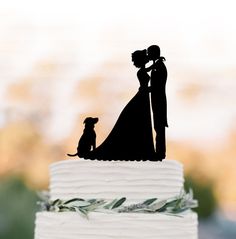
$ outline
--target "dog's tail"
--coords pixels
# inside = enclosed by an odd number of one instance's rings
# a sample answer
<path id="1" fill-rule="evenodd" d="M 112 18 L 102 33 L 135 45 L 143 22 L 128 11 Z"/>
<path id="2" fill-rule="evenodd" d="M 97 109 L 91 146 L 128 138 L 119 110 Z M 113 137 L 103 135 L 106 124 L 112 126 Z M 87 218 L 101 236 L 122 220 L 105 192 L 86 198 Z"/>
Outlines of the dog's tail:
<path id="1" fill-rule="evenodd" d="M 67 154 L 68 156 L 73 157 L 78 156 L 78 153 L 74 153 L 76 154 Z"/>

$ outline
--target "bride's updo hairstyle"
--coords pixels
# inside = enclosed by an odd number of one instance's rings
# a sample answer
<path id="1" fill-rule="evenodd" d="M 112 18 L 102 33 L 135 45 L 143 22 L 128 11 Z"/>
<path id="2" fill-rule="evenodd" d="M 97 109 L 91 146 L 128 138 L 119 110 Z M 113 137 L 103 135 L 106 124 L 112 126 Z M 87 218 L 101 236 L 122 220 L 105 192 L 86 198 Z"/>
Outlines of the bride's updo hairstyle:
<path id="1" fill-rule="evenodd" d="M 139 68 L 146 64 L 149 60 L 148 61 L 147 53 L 146 49 L 142 50 L 138 50 L 132 53 L 132 60 L 135 66 Z"/>

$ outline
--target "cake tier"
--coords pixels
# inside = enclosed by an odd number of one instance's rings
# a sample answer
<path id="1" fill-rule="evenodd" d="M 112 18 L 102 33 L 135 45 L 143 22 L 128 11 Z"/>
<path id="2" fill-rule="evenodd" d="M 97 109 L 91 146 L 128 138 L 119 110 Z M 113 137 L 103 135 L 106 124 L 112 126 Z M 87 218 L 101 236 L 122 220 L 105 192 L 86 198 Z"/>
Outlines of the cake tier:
<path id="1" fill-rule="evenodd" d="M 122 197 L 126 197 L 129 202 L 141 202 L 146 199 L 156 197 L 160 199 L 167 199 L 178 195 L 183 185 L 183 167 L 179 162 L 172 160 L 165 160 L 161 162 L 141 161 L 142 162 L 132 161 L 103 161 L 75 159 L 76 160 L 67 160 L 54 163 L 50 166 L 50 196 L 52 200 L 58 199 L 65 199 L 80 198 L 89 199 L 94 198 L 113 199 Z"/>
<path id="2" fill-rule="evenodd" d="M 79 213 L 73 212 L 64 212 L 60 213 L 48 212 L 41 212 L 37 213 L 36 218 L 35 239 L 93 239 L 162 239 L 197 239 L 197 214 L 189 211 L 179 216 L 172 216 L 161 214 L 126 213 L 120 213 L 114 214 L 94 212 L 89 214 L 89 219 L 83 218 Z"/>

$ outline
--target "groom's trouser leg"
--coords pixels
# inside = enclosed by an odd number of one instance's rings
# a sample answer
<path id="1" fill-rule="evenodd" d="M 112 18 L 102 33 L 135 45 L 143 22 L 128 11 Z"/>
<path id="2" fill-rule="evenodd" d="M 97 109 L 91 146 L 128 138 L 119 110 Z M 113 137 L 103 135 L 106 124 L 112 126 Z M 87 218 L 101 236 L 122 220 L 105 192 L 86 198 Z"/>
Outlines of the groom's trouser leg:
<path id="1" fill-rule="evenodd" d="M 156 150 L 157 156 L 161 158 L 162 159 L 164 159 L 166 156 L 166 141 L 165 130 L 165 126 L 157 126 L 155 127 L 156 135 Z"/>

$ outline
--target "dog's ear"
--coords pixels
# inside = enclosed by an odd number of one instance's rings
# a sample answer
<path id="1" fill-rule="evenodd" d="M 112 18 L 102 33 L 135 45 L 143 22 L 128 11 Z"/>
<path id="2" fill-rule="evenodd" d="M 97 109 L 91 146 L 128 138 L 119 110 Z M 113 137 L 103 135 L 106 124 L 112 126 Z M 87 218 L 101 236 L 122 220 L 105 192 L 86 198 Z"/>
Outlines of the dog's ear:
<path id="1" fill-rule="evenodd" d="M 83 123 L 86 124 L 89 120 L 90 117 L 87 117 L 84 121 Z"/>

